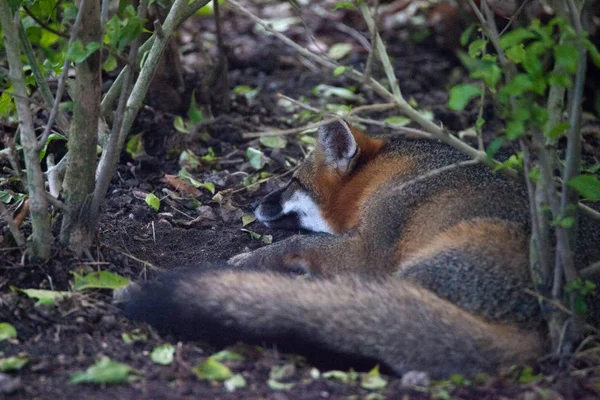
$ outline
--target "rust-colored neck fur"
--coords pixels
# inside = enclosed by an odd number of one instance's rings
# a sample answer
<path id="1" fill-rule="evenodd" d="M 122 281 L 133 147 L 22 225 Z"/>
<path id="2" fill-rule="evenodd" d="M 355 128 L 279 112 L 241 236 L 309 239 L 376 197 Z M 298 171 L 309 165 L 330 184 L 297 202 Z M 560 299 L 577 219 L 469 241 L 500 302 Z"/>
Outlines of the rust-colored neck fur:
<path id="1" fill-rule="evenodd" d="M 329 224 L 335 233 L 341 233 L 355 228 L 359 223 L 364 204 L 377 188 L 394 176 L 409 169 L 412 164 L 408 158 L 404 159 L 392 156 L 387 156 L 379 154 L 384 145 L 384 140 L 371 137 L 355 129 L 350 129 L 360 150 L 360 154 L 353 171 L 346 175 L 340 174 L 337 170 L 326 165 L 322 162 L 322 158 L 317 155 L 316 187 L 318 187 L 321 201 L 320 205 L 321 215 Z"/>

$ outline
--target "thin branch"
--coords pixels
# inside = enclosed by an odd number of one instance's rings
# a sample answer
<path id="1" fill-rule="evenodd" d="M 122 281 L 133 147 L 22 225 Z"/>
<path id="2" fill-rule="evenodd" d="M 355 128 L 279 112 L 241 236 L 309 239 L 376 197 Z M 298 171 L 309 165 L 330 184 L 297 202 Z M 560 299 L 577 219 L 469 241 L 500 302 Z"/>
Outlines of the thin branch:
<path id="1" fill-rule="evenodd" d="M 528 2 L 528 0 L 524 0 L 513 16 L 510 19 L 506 25 L 499 34 L 499 36 L 501 36 L 509 29 L 512 24 L 524 9 L 524 8 Z"/>
<path id="2" fill-rule="evenodd" d="M 51 234 L 47 209 L 47 202 L 43 195 L 44 189 L 44 179 L 39 163 L 39 153 L 29 102 L 21 98 L 16 98 L 18 116 L 20 120 L 21 142 L 24 151 L 27 177 L 27 186 L 31 208 L 32 241 L 29 249 L 33 258 L 47 259 L 50 254 L 50 242 Z M 15 94 L 24 97 L 28 96 L 23 72 L 23 65 L 21 61 L 21 52 L 18 34 L 19 14 L 18 12 L 13 16 L 8 0 L 0 0 L 0 24 L 3 28 L 2 32 L 10 73 L 9 77 L 14 86 Z"/>
<path id="3" fill-rule="evenodd" d="M 51 132 L 53 124 L 59 110 L 59 106 L 64 92 L 67 78 L 70 61 L 68 55 L 68 50 L 71 49 L 74 43 L 81 25 L 83 12 L 78 12 L 75 22 L 72 29 L 68 44 L 67 51 L 63 65 L 63 69 L 58 82 L 58 86 L 56 94 L 49 118 L 43 133 L 38 143 L 38 149 L 41 150 L 45 144 Z M 80 3 L 80 9 L 83 7 Z"/>
<path id="4" fill-rule="evenodd" d="M 63 211 L 67 209 L 66 205 L 51 194 L 47 192 L 46 193 L 46 198 L 49 204 L 50 204 L 56 208 L 61 210 Z"/>
<path id="5" fill-rule="evenodd" d="M 51 27 L 46 23 L 38 18 L 26 5 L 23 5 L 23 8 L 27 15 L 30 17 L 39 25 L 45 30 L 46 30 L 54 34 L 67 39 L 70 37 L 65 33 L 61 32 Z"/>
<path id="6" fill-rule="evenodd" d="M 41 94 L 48 109 L 50 109 L 54 103 L 54 99 L 47 82 L 42 72 L 29 39 L 28 39 L 22 23 L 19 23 L 19 37 L 25 54 Z M 57 119 L 57 123 L 63 132 L 67 132 L 69 128 L 69 121 L 63 113 L 59 113 Z"/>
<path id="7" fill-rule="evenodd" d="M 433 177 L 452 170 L 467 166 L 470 166 L 479 164 L 478 160 L 471 159 L 469 160 L 463 161 L 441 167 L 427 172 L 418 176 L 391 189 L 391 192 L 401 192 L 406 189 L 406 187 L 413 184 Z"/>
<path id="8" fill-rule="evenodd" d="M 600 272 L 600 261 L 598 261 L 584 268 L 579 271 L 579 274 L 582 279 L 589 279 L 596 278 Z"/>
<path id="9" fill-rule="evenodd" d="M 138 55 L 140 35 L 138 35 L 131 44 L 128 59 L 129 68 L 125 71 L 122 85 L 116 112 L 111 131 L 109 135 L 108 142 L 104 149 L 102 156 L 96 170 L 96 186 L 94 192 L 94 203 L 92 207 L 93 213 L 96 213 L 100 203 L 104 196 L 114 172 L 116 162 L 121 150 L 123 141 L 122 136 L 126 136 L 127 132 L 123 133 L 123 122 L 127 100 L 130 94 L 130 89 L 133 78 L 133 68 L 130 67 L 136 64 Z M 148 0 L 142 0 L 139 5 L 138 10 L 138 18 L 144 18 L 147 10 Z"/>
<path id="10" fill-rule="evenodd" d="M 361 1 L 358 5 L 362 15 L 372 35 L 375 34 L 375 49 L 371 48 L 372 53 L 376 51 L 384 68 L 387 78 L 393 94 L 398 99 L 402 98 L 400 87 L 388 54 L 386 47 L 383 42 L 376 26 L 376 23 L 365 1 Z"/>

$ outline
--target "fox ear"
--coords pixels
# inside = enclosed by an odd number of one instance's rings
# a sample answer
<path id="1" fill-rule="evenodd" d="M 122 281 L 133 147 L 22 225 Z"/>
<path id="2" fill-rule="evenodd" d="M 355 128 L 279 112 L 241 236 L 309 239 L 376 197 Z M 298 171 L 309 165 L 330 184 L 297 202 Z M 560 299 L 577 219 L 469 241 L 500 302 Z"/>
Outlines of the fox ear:
<path id="1" fill-rule="evenodd" d="M 350 172 L 359 153 L 359 148 L 355 139 L 349 127 L 344 121 L 339 120 L 320 126 L 318 134 L 318 148 L 324 156 L 324 163 L 336 169 L 339 173 L 344 174 Z"/>

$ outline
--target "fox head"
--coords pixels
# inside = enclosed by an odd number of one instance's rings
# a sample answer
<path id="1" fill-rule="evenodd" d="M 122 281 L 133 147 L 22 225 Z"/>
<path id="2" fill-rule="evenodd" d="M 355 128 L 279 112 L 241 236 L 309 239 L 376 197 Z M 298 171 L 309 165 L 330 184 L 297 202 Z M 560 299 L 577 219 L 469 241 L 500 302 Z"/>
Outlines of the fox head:
<path id="1" fill-rule="evenodd" d="M 363 133 L 350 127 L 344 121 L 335 121 L 324 125 L 319 128 L 316 149 L 297 169 L 291 179 L 283 188 L 273 191 L 263 198 L 255 210 L 255 214 L 258 220 L 271 228 L 296 229 L 304 229 L 316 232 L 338 233 L 339 230 L 328 217 L 327 207 L 334 201 L 339 200 L 340 189 L 349 182 L 355 170 L 362 164 L 379 151 L 383 144 L 382 140 L 369 137 Z"/>

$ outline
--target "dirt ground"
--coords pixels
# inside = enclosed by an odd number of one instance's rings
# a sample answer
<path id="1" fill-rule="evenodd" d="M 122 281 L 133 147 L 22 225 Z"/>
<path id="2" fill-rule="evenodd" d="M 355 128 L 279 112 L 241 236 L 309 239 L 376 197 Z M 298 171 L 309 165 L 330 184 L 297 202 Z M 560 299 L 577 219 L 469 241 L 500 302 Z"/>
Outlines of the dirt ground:
<path id="1" fill-rule="evenodd" d="M 309 149 L 300 136 L 287 136 L 287 147 L 280 149 L 261 148 L 270 161 L 263 170 L 275 177 L 262 184 L 244 187 L 242 181 L 257 175 L 244 156 L 247 147 L 259 148 L 257 140 L 244 140 L 240 134 L 272 128 L 285 129 L 301 125 L 300 110 L 288 111 L 277 98 L 278 92 L 297 99 L 303 96 L 315 107 L 343 101 L 315 95 L 312 89 L 319 84 L 346 87 L 353 83 L 303 64 L 293 51 L 275 39 L 255 32 L 253 23 L 228 11 L 224 23 L 225 41 L 228 45 L 230 87 L 247 86 L 260 89 L 255 96 L 234 95 L 230 113 L 220 113 L 218 84 L 206 83 L 206 66 L 214 62 L 215 48 L 206 45 L 206 32 L 215 32 L 212 18 L 195 18 L 183 25 L 178 40 L 183 56 L 181 68 L 185 92 L 173 91 L 171 64 L 159 75 L 132 132 L 141 133 L 145 151 L 133 157 L 124 153 L 103 209 L 98 236 L 88 257 L 76 257 L 58 247 L 48 263 L 40 265 L 25 261 L 21 249 L 0 248 L 0 322 L 10 322 L 18 331 L 18 339 L 0 342 L 0 358 L 25 354 L 30 360 L 20 371 L 7 373 L 10 382 L 0 379 L 0 398 L 21 399 L 199 399 L 295 399 L 460 398 L 585 399 L 600 398 L 596 365 L 571 364 L 560 370 L 553 359 L 534 366 L 546 376 L 535 383 L 519 383 L 507 375 L 486 378 L 478 384 L 454 383 L 432 389 L 405 388 L 400 378 L 385 376 L 389 383 L 384 390 L 367 390 L 356 384 L 315 376 L 312 366 L 297 356 L 241 345 L 236 348 L 246 359 L 226 362 L 233 372 L 246 378 L 246 386 L 229 393 L 220 382 L 199 380 L 191 369 L 217 350 L 199 342 L 184 342 L 122 317 L 110 303 L 111 291 L 84 291 L 53 306 L 34 306 L 35 301 L 10 288 L 71 290 L 73 278 L 71 271 L 90 272 L 99 269 L 115 272 L 134 281 L 153 278 L 159 270 L 171 270 L 186 266 L 202 268 L 204 263 L 226 260 L 233 255 L 264 245 L 262 238 L 257 239 L 241 228 L 280 240 L 295 232 L 273 231 L 256 223 L 242 227 L 242 214 L 251 212 L 253 203 L 286 179 L 281 176 Z M 406 28 L 388 31 L 385 36 L 404 94 L 455 132 L 473 126 L 478 111 L 474 106 L 458 114 L 447 109 L 448 87 L 466 77 L 452 50 L 441 46 L 435 34 L 416 41 L 418 29 Z M 220 204 L 207 189 L 201 189 L 193 202 L 164 181 L 165 174 L 178 175 L 180 155 L 186 149 L 200 157 L 209 154 L 210 147 L 218 161 L 203 162 L 191 172 L 199 182 L 212 182 L 225 199 Z M 135 382 L 114 385 L 70 384 L 71 374 L 91 366 L 104 355 L 135 368 L 139 377 Z M 186 115 L 192 91 L 200 107 L 211 103 L 214 117 L 192 128 L 190 134 L 175 131 L 174 117 Z M 326 47 L 349 38 L 337 25 L 311 16 L 309 26 Z M 294 383 L 293 389 L 275 390 L 267 384 L 272 366 L 292 365 L 285 383 Z M 157 365 L 148 357 L 153 348 L 168 342 L 176 347 L 175 360 L 169 365 Z M 491 106 L 486 108 L 486 139 L 501 125 Z M 367 53 L 354 41 L 354 51 L 344 62 L 362 66 Z M 285 33 L 308 46 L 311 42 L 300 23 Z M 163 199 L 159 212 L 153 211 L 143 200 L 149 192 Z M 584 149 L 588 158 L 600 158 L 597 136 Z M 126 344 L 123 333 L 143 335 L 145 339 Z M 11 395 L 1 393 L 8 383 L 17 386 Z M 358 90 L 366 105 L 374 94 Z M 358 23 L 354 28 L 365 31 Z"/>

